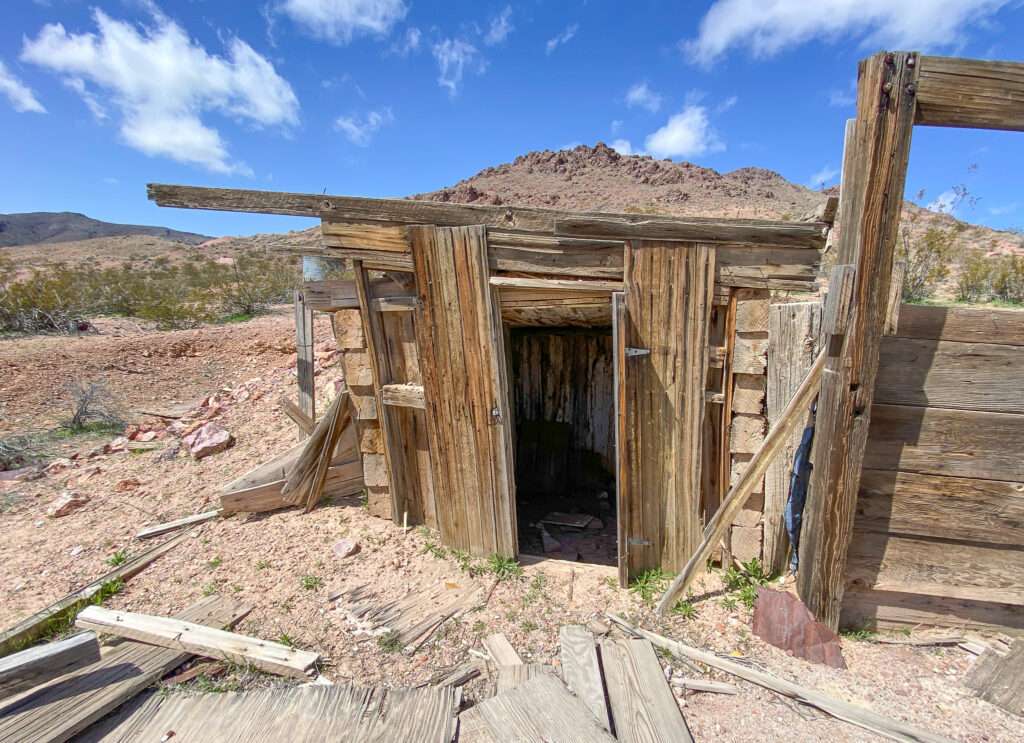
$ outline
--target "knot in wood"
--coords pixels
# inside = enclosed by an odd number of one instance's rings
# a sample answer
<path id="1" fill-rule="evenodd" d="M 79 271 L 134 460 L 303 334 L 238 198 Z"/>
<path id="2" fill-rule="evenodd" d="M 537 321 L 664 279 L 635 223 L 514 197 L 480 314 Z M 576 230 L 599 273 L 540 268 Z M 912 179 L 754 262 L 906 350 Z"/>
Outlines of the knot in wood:
<path id="1" fill-rule="evenodd" d="M 324 199 L 326 200 L 322 200 L 320 205 L 322 210 L 329 210 L 333 208 L 332 201 Z"/>

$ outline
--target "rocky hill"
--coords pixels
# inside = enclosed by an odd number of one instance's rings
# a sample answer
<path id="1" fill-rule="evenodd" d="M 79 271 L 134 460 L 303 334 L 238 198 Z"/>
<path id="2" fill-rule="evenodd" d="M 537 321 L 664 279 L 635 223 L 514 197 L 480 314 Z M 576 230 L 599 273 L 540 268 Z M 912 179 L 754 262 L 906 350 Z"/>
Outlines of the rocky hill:
<path id="1" fill-rule="evenodd" d="M 78 213 L 68 212 L 32 212 L 28 213 L 0 214 L 0 247 L 5 247 L 35 244 L 65 243 L 91 239 L 133 235 L 164 238 L 173 242 L 195 245 L 208 240 L 207 236 L 160 227 L 118 224 L 99 221 Z"/>

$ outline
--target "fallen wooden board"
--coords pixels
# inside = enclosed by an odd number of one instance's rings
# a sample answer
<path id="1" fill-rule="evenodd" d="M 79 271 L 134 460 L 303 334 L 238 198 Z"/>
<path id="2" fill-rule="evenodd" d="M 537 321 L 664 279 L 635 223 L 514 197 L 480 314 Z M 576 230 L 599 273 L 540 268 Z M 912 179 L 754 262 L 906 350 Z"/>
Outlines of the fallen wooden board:
<path id="1" fill-rule="evenodd" d="M 731 694 L 736 694 L 740 691 L 735 685 L 719 682 L 673 677 L 672 684 L 688 690 L 712 693 Z"/>
<path id="2" fill-rule="evenodd" d="M 98 661 L 100 657 L 99 647 L 95 634 L 86 631 L 66 639 L 33 647 L 0 659 L 0 698 L 7 697 L 34 687 L 56 677 Z"/>
<path id="3" fill-rule="evenodd" d="M 108 609 L 97 606 L 89 606 L 79 614 L 76 623 L 79 628 L 112 635 L 174 650 L 255 667 L 266 672 L 298 678 L 316 674 L 317 654 L 281 644 L 208 627 L 178 619 Z"/>
<path id="4" fill-rule="evenodd" d="M 650 642 L 644 639 L 606 640 L 601 643 L 601 654 L 609 700 L 617 738 L 622 743 L 671 742 L 693 740 Z"/>
<path id="5" fill-rule="evenodd" d="M 593 635 L 589 630 L 580 625 L 567 625 L 560 628 L 560 658 L 563 679 L 570 690 L 586 705 L 602 728 L 611 731 L 610 711 L 607 705 L 602 674 Z"/>
<path id="6" fill-rule="evenodd" d="M 550 668 L 542 664 L 532 663 L 527 664 L 519 663 L 520 664 L 499 666 L 496 689 L 499 694 L 515 688 L 536 676 L 550 672 Z"/>
<path id="7" fill-rule="evenodd" d="M 483 644 L 490 655 L 492 660 L 498 667 L 516 665 L 522 665 L 523 661 L 504 635 L 505 634 L 497 633 L 489 636 L 483 640 Z"/>
<path id="8" fill-rule="evenodd" d="M 190 526 L 212 520 L 221 515 L 222 509 L 215 509 L 200 514 L 196 514 L 173 521 L 155 525 L 150 527 L 146 527 L 136 534 L 136 539 L 147 539 Z"/>
<path id="9" fill-rule="evenodd" d="M 686 645 L 631 625 L 615 614 L 605 613 L 608 618 L 636 636 L 641 637 L 679 657 L 702 663 L 801 702 L 818 708 L 832 716 L 894 740 L 910 743 L 954 743 L 951 739 L 924 731 L 905 723 L 885 717 L 865 708 L 831 697 L 814 690 L 803 687 L 770 674 Z"/>
<path id="10" fill-rule="evenodd" d="M 134 557 L 88 585 L 69 594 L 47 607 L 33 614 L 0 634 L 0 657 L 28 646 L 47 631 L 51 624 L 89 602 L 107 583 L 119 580 L 125 581 L 140 572 L 154 561 L 179 544 L 188 532 L 186 531 Z"/>
<path id="11" fill-rule="evenodd" d="M 286 480 L 280 479 L 268 483 L 254 486 L 250 488 L 225 492 L 220 496 L 221 510 L 225 515 L 238 512 L 255 513 L 271 511 L 289 507 L 295 505 L 285 501 L 281 493 Z M 343 496 L 356 494 L 364 489 L 362 462 L 358 458 L 348 462 L 332 464 L 328 469 L 324 484 L 323 495 Z"/>
<path id="12" fill-rule="evenodd" d="M 0 704 L 0 741 L 46 741 L 53 743 L 68 740 L 127 701 L 188 659 L 190 654 L 129 641 L 116 646 L 104 655 L 100 662 L 57 678 L 43 686 Z M 201 600 L 178 616 L 182 620 L 219 626 L 231 626 L 247 614 L 250 609 L 222 597 L 209 597 Z"/>
<path id="13" fill-rule="evenodd" d="M 1024 640 L 1018 639 L 1012 644 L 1009 654 L 1001 655 L 990 649 L 978 658 L 965 680 L 965 685 L 976 691 L 981 698 L 1015 715 L 1024 715 Z"/>

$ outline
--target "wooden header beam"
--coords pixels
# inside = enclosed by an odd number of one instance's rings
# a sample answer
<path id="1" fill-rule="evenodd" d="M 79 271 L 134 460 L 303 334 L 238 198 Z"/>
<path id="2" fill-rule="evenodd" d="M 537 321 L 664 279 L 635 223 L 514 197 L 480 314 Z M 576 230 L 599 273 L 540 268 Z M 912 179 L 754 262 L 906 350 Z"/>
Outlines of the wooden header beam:
<path id="1" fill-rule="evenodd" d="M 915 123 L 920 125 L 1024 131 L 1024 63 L 992 61 L 930 56 L 920 56 L 919 61 L 919 76 L 917 84 L 917 108 Z"/>
<path id="2" fill-rule="evenodd" d="M 481 225 L 511 230 L 586 237 L 741 243 L 785 247 L 822 249 L 829 224 L 822 222 L 798 222 L 659 216 L 632 214 L 578 213 L 529 207 L 468 205 L 404 199 L 382 199 L 154 184 L 147 186 L 149 199 L 164 207 L 276 214 L 311 217 L 338 222 L 419 224 L 442 226 L 464 226 Z"/>

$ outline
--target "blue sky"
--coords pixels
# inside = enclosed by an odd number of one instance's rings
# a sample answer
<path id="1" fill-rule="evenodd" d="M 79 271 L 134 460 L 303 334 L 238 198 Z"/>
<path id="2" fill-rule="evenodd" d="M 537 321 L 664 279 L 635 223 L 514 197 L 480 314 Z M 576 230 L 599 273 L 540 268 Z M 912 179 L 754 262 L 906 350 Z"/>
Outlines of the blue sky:
<path id="1" fill-rule="evenodd" d="M 1024 61 L 1024 8 L 1021 0 L 717 0 L 713 2 L 488 2 L 404 0 L 258 0 L 252 3 L 211 0 L 6 0 L 0 38 L 0 212 L 71 210 L 109 221 L 161 224 L 215 235 L 307 227 L 309 220 L 158 209 L 146 200 L 144 184 L 151 181 L 230 187 L 375 196 L 400 196 L 441 187 L 532 150 L 603 141 L 620 149 L 699 163 L 723 172 L 748 165 L 772 169 L 806 186 L 834 185 L 841 160 L 843 122 L 852 115 L 857 60 L 883 48 Z M 955 186 L 965 185 L 977 202 L 958 206 L 957 217 L 998 227 L 1024 227 L 1024 134 L 916 128 L 906 195 L 937 203 Z"/>

